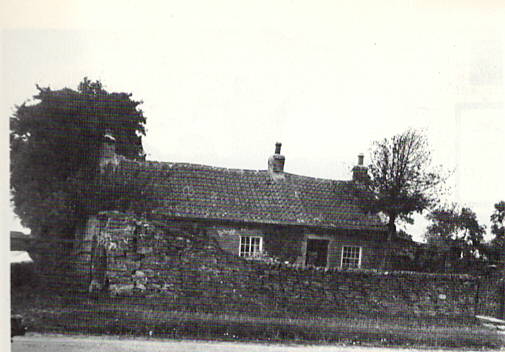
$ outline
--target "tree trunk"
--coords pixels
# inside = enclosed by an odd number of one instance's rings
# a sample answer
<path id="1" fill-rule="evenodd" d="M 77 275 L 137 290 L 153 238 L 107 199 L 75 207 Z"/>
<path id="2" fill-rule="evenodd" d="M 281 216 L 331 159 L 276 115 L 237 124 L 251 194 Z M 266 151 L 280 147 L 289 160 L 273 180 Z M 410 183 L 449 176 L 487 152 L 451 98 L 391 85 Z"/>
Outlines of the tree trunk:
<path id="1" fill-rule="evenodd" d="M 387 270 L 391 268 L 391 253 L 392 241 L 393 237 L 396 233 L 396 225 L 395 227 L 396 215 L 391 215 L 393 216 L 389 216 L 388 229 L 387 240 L 385 249 L 384 254 L 382 259 L 381 268 L 383 270 Z"/>

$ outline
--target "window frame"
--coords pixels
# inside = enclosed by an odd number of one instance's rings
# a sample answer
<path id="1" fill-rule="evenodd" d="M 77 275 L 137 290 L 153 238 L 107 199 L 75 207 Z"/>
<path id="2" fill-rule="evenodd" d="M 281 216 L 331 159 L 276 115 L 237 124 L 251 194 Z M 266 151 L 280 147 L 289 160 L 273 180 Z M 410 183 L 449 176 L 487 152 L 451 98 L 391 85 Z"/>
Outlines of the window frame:
<path id="1" fill-rule="evenodd" d="M 263 252 L 263 238 L 262 236 L 252 235 L 240 235 L 238 253 L 239 256 L 245 258 L 253 258 L 258 256 L 262 254 Z M 258 246 L 257 244 L 258 251 L 253 253 L 251 253 L 251 249 L 256 248 L 256 245 L 253 245 L 252 242 L 253 239 L 258 239 L 259 241 Z M 245 252 L 247 251 L 242 251 L 243 245 L 243 240 L 247 240 L 245 239 L 250 240 L 248 244 L 244 243 L 244 246 L 249 246 L 249 253 Z"/>
<path id="2" fill-rule="evenodd" d="M 362 255 L 363 249 L 362 251 L 362 246 L 348 245 L 344 246 L 342 246 L 341 255 L 340 267 L 346 269 L 357 269 L 361 268 L 362 262 Z M 351 260 L 356 260 L 356 258 L 344 258 L 344 253 L 346 248 L 356 249 L 357 247 L 358 251 L 358 261 L 357 266 L 344 266 L 344 259 Z"/>

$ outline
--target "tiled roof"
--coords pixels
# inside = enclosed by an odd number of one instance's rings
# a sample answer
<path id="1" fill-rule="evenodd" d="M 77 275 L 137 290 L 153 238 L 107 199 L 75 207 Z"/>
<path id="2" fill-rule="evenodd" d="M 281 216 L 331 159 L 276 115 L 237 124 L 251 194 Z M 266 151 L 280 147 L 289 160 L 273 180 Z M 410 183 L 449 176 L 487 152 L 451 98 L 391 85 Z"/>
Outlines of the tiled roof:
<path id="1" fill-rule="evenodd" d="M 159 204 L 156 213 L 172 217 L 238 221 L 271 224 L 286 224 L 351 229 L 385 230 L 384 225 L 377 215 L 367 213 L 361 208 L 366 197 L 360 197 L 352 188 L 352 181 L 339 181 L 309 177 L 283 173 L 283 177 L 273 177 L 268 170 L 251 170 L 231 169 L 184 163 L 140 162 L 123 159 L 115 170 L 115 177 L 142 178 L 145 184 L 151 187 Z"/>

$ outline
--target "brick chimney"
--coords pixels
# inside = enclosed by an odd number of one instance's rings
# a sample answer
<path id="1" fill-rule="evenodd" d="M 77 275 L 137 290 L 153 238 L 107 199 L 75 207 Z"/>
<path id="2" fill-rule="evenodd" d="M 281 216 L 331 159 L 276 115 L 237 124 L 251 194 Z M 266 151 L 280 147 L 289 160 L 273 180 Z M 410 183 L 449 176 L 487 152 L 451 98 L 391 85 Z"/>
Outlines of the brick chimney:
<path id="1" fill-rule="evenodd" d="M 110 131 L 106 131 L 102 138 L 99 161 L 99 165 L 100 173 L 103 173 L 108 165 L 117 166 L 119 162 L 118 157 L 116 153 L 116 140 Z"/>
<path id="2" fill-rule="evenodd" d="M 275 146 L 275 154 L 269 157 L 268 162 L 268 171 L 273 175 L 278 174 L 282 174 L 284 170 L 285 158 L 284 156 L 280 154 L 282 144 L 278 142 L 277 142 Z"/>
<path id="3" fill-rule="evenodd" d="M 361 183 L 365 183 L 369 181 L 368 169 L 364 164 L 364 155 L 359 153 L 358 158 L 358 164 L 352 168 L 352 179 L 354 182 Z"/>

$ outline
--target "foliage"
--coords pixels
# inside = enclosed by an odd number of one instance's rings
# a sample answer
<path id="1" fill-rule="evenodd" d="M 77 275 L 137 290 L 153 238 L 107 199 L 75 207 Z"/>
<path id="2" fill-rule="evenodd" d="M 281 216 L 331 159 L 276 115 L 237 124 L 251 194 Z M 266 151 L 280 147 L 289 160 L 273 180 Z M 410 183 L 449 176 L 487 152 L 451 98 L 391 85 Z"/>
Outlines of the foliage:
<path id="1" fill-rule="evenodd" d="M 498 238 L 502 239 L 505 235 L 505 201 L 500 201 L 494 205 L 495 209 L 494 213 L 492 214 L 490 218 L 492 223 L 491 229 L 491 233 L 495 235 L 497 239 Z"/>
<path id="2" fill-rule="evenodd" d="M 11 189 L 14 211 L 20 218 L 23 225 L 29 227 L 33 233 L 40 235 L 55 235 L 69 238 L 74 231 L 77 222 L 87 210 L 80 201 L 87 196 L 84 188 L 96 174 L 103 136 L 108 131 L 115 137 L 117 153 L 133 159 L 143 159 L 142 137 L 145 133 L 144 125 L 146 120 L 138 107 L 141 102 L 132 100 L 130 93 L 108 93 L 99 81 L 93 82 L 84 77 L 77 90 L 68 89 L 54 90 L 37 86 L 38 94 L 34 97 L 35 103 L 24 103 L 18 107 L 10 120 L 11 172 Z"/>
<path id="3" fill-rule="evenodd" d="M 489 249 L 489 253 L 494 262 L 499 263 L 503 265 L 505 258 L 503 254 L 505 251 L 505 201 L 500 201 L 494 205 L 495 209 L 494 213 L 490 216 L 491 224 L 491 232 L 494 236 L 490 244 Z"/>
<path id="4" fill-rule="evenodd" d="M 465 207 L 461 208 L 454 204 L 450 206 L 441 207 L 431 212 L 427 217 L 431 222 L 427 229 L 426 237 L 428 244 L 428 250 L 433 253 L 433 262 L 438 262 L 439 270 L 451 269 L 451 270 L 475 268 L 479 264 L 483 265 L 485 261 L 483 255 L 483 237 L 485 233 L 485 226 L 479 224 L 475 213 L 470 209 Z"/>
<path id="5" fill-rule="evenodd" d="M 114 210 L 128 211 L 139 215 L 144 216 L 153 209 L 162 206 L 163 201 L 159 196 L 159 191 L 155 187 L 164 187 L 159 183 L 168 178 L 158 177 L 155 172 L 146 172 L 144 168 L 136 162 L 129 160 L 124 160 L 121 168 L 117 169 L 113 172 L 105 172 L 96 176 L 91 182 L 83 183 L 79 189 L 81 193 L 77 198 L 81 207 L 88 213 L 94 214 L 101 211 Z"/>
<path id="6" fill-rule="evenodd" d="M 475 213 L 470 209 L 465 207 L 458 209 L 457 205 L 453 204 L 452 206 L 439 208 L 431 212 L 427 217 L 432 223 L 428 226 L 427 235 L 428 241 L 438 238 L 444 238 L 461 241 L 466 244 L 475 248 L 482 242 L 485 231 L 485 227 L 479 224 Z"/>
<path id="7" fill-rule="evenodd" d="M 431 155 L 427 138 L 423 133 L 410 129 L 400 134 L 375 142 L 372 147 L 369 171 L 371 177 L 367 184 L 368 188 L 374 196 L 371 203 L 374 211 L 381 211 L 387 215 L 389 232 L 388 239 L 390 249 L 391 241 L 396 232 L 396 223 L 398 219 L 412 223 L 411 214 L 415 212 L 419 213 L 429 207 L 434 205 L 438 197 L 444 178 L 439 170 L 432 166 Z M 383 266 L 389 255 L 386 254 Z"/>

